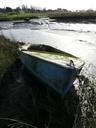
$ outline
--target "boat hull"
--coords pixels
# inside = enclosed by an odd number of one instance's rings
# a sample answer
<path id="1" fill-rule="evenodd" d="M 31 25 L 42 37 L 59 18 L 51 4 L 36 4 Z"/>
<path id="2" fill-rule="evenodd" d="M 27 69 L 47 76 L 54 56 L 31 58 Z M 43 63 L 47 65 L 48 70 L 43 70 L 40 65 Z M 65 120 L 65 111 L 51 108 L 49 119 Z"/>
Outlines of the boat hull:
<path id="1" fill-rule="evenodd" d="M 76 69 L 65 67 L 55 64 L 54 64 L 50 62 L 45 61 L 41 59 L 37 58 L 33 56 L 31 56 L 22 52 L 21 53 L 20 58 L 22 62 L 29 71 L 39 79 L 44 82 L 46 86 L 51 88 L 57 92 L 60 96 L 65 96 L 68 91 L 71 87 L 73 83 L 76 78 L 77 72 L 76 74 Z"/>

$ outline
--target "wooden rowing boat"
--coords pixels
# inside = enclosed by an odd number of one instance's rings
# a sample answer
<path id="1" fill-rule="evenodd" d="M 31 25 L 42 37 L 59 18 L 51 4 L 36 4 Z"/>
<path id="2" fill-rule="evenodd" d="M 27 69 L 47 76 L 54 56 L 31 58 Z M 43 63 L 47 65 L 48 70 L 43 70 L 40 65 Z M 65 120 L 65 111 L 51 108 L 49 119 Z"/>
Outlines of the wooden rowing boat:
<path id="1" fill-rule="evenodd" d="M 20 58 L 22 62 L 29 71 L 44 83 L 45 83 L 45 85 L 53 89 L 62 96 L 66 95 L 66 94 L 71 87 L 72 87 L 73 83 L 77 76 L 80 72 L 84 64 L 84 62 L 80 59 L 74 56 L 64 52 L 58 50 L 52 47 L 44 45 L 41 45 L 37 46 L 31 46 L 31 50 L 22 50 L 21 53 Z"/>

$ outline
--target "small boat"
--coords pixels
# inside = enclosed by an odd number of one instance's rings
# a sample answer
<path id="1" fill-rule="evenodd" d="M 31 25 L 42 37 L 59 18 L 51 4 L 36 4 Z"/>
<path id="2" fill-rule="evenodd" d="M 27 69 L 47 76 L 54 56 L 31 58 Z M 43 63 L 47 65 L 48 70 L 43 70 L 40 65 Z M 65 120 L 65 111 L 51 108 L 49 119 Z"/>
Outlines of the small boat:
<path id="1" fill-rule="evenodd" d="M 74 81 L 75 80 L 77 76 L 80 72 L 84 64 L 84 62 L 77 57 L 76 57 L 72 55 L 61 51 L 50 46 L 44 45 L 34 45 L 32 46 L 26 50 L 22 49 L 21 51 L 20 58 L 22 62 L 25 66 L 30 72 L 44 83 L 45 83 L 46 86 L 51 88 L 57 92 L 61 96 L 65 96 L 66 94 L 72 86 Z"/>

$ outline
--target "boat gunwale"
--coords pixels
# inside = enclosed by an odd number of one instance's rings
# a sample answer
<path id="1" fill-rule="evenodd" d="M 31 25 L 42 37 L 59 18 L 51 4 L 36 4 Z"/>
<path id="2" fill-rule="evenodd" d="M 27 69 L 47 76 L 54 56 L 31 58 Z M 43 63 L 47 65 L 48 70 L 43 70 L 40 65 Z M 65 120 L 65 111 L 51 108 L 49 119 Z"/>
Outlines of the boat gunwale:
<path id="1" fill-rule="evenodd" d="M 21 52 L 24 54 L 26 54 L 31 57 L 31 56 L 40 60 L 43 61 L 50 63 L 51 63 L 58 66 L 62 68 L 65 68 L 75 70 L 79 70 L 83 67 L 84 63 L 82 60 L 82 65 L 80 65 L 79 67 L 75 67 L 65 64 L 67 65 L 64 65 L 50 61 L 46 60 L 42 58 L 36 57 L 38 56 L 31 55 L 27 53 L 26 52 L 26 51 L 31 52 L 33 51 L 34 53 L 35 51 L 36 53 L 36 50 L 28 51 L 30 50 L 22 50 Z M 80 60 L 80 58 L 73 56 L 73 58 L 76 58 Z M 63 55 L 63 53 L 56 53 L 54 54 L 58 54 L 61 55 L 59 54 Z M 73 55 L 68 54 L 68 55 L 72 56 Z M 38 51 L 37 52 L 40 52 L 41 52 L 42 51 Z M 43 50 L 42 53 L 43 52 L 44 52 Z M 65 54 L 67 54 L 66 52 Z M 49 52 L 48 51 L 48 53 L 49 53 Z M 51 53 L 51 52 L 50 51 L 50 53 Z"/>

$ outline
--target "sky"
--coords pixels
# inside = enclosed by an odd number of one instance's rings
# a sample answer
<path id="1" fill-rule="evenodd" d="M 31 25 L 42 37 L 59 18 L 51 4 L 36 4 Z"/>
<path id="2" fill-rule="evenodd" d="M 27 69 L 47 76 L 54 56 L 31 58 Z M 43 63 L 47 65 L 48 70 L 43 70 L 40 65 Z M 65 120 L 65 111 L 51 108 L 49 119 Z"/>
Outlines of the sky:
<path id="1" fill-rule="evenodd" d="M 6 7 L 7 6 L 12 8 L 16 8 L 18 6 L 22 7 L 20 6 L 23 5 L 23 4 L 28 6 L 29 8 L 32 4 L 32 6 L 39 7 L 43 8 L 50 9 L 62 8 L 70 10 L 84 10 L 91 9 L 96 10 L 96 0 L 0 0 L 0 8 Z"/>

